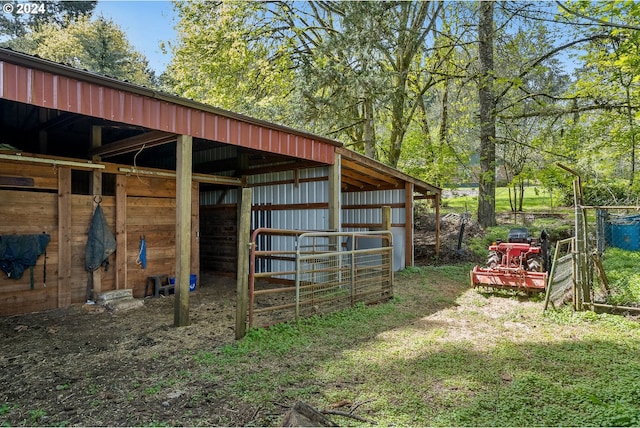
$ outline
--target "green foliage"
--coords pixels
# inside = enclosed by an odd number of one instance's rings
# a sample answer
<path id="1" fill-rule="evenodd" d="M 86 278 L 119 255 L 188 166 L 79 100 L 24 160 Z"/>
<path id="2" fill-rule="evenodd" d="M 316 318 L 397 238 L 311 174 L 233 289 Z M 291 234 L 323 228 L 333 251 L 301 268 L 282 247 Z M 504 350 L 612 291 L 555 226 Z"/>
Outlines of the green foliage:
<path id="1" fill-rule="evenodd" d="M 270 16 L 267 3 L 259 2 L 232 1 L 215 3 L 207 1 L 174 2 L 179 18 L 177 27 L 178 41 L 169 44 L 173 57 L 164 78 L 173 91 L 179 95 L 219 107 L 277 122 L 283 122 L 283 117 L 290 114 L 288 94 L 292 92 L 294 82 L 292 58 L 285 53 L 289 43 L 286 37 L 279 37 L 269 23 Z"/>
<path id="2" fill-rule="evenodd" d="M 592 206 L 621 205 L 636 205 L 640 200 L 640 193 L 636 187 L 630 187 L 628 181 L 618 180 L 609 180 L 607 181 L 589 182 L 583 183 L 583 192 L 584 204 Z M 562 190 L 562 202 L 568 206 L 572 206 L 574 203 L 573 187 L 565 187 L 560 190 Z"/>
<path id="3" fill-rule="evenodd" d="M 28 412 L 30 420 L 30 422 L 34 425 L 39 425 L 41 424 L 41 420 L 47 416 L 46 412 L 44 410 L 40 409 L 33 409 Z"/>
<path id="4" fill-rule="evenodd" d="M 55 23 L 42 24 L 37 31 L 32 31 L 21 37 L 6 43 L 13 48 L 57 62 L 64 63 L 80 69 L 84 69 L 111 77 L 147 86 L 155 86 L 155 78 L 153 72 L 148 69 L 148 62 L 146 58 L 134 49 L 128 41 L 124 32 L 112 20 L 101 17 L 92 21 L 88 16 L 83 16 L 65 26 L 61 26 Z"/>
<path id="5" fill-rule="evenodd" d="M 20 38 L 32 31 L 36 31 L 42 26 L 48 24 L 54 24 L 61 27 L 64 27 L 82 17 L 90 17 L 98 1 L 72 1 L 50 0 L 43 2 L 31 2 L 31 3 L 14 0 L 0 2 L 12 11 L 8 13 L 6 8 L 0 16 L 0 36 L 5 36 L 11 39 Z M 35 13 L 24 13 L 27 7 L 37 7 Z"/>

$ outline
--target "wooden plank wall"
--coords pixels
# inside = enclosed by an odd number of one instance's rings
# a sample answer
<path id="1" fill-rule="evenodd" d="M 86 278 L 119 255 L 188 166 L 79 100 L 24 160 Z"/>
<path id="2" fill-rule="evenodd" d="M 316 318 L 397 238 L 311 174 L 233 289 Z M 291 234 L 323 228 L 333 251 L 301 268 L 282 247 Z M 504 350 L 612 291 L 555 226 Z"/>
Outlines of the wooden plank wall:
<path id="1" fill-rule="evenodd" d="M 18 187 L 13 190 L 0 189 L 0 236 L 47 233 L 52 237 L 46 249 L 46 284 L 45 280 L 45 255 L 40 256 L 34 269 L 34 288 L 31 289 L 30 273 L 28 268 L 20 279 L 8 278 L 4 272 L 0 272 L 0 315 L 11 315 L 45 310 L 57 307 L 58 301 L 57 275 L 58 253 L 58 233 L 57 194 L 58 180 L 55 167 L 37 165 L 27 168 L 23 165 L 9 164 L 0 164 L 0 176 L 33 179 L 33 185 L 25 184 L 24 190 Z M 29 191 L 25 189 L 37 189 L 37 191 Z"/>
<path id="2" fill-rule="evenodd" d="M 94 213 L 94 207 L 93 196 L 87 195 L 71 195 L 71 283 L 70 288 L 72 304 L 85 302 L 87 285 L 90 273 L 85 270 L 85 256 L 88 232 Z M 107 291 L 116 289 L 115 278 L 115 253 L 108 258 L 109 266 L 106 272 L 101 266 L 101 278 L 100 291 Z M 115 229 L 115 197 L 102 197 L 101 207 L 110 230 L 114 233 Z"/>
<path id="3" fill-rule="evenodd" d="M 202 269 L 219 273 L 235 274 L 237 269 L 237 260 L 238 256 L 237 251 L 237 221 L 238 209 L 236 204 L 212 206 L 204 206 L 200 207 L 200 226 L 201 230 L 200 249 L 201 253 L 200 260 Z"/>
<path id="4" fill-rule="evenodd" d="M 94 195 L 71 195 L 70 169 L 66 167 L 17 162 L 1 161 L 0 166 L 0 235 L 48 233 L 51 237 L 46 256 L 46 287 L 43 282 L 45 275 L 45 255 L 40 256 L 34 271 L 34 286 L 32 290 L 29 269 L 20 280 L 9 278 L 0 271 L 0 316 L 5 316 L 46 310 L 85 302 L 88 274 L 84 267 L 88 231 L 94 210 Z M 175 275 L 175 240 L 176 200 L 175 179 L 131 176 L 120 176 L 118 183 L 124 183 L 124 191 L 119 191 L 116 196 L 102 196 L 101 205 L 108 224 L 125 253 L 110 255 L 108 271 L 101 271 L 101 281 L 95 289 L 106 291 L 121 288 L 131 288 L 135 297 L 144 297 L 146 277 L 160 274 Z M 192 236 L 197 237 L 199 219 L 198 198 L 198 184 L 193 182 L 192 197 L 196 201 L 192 205 Z M 146 238 L 148 264 L 145 270 L 137 263 L 141 236 Z M 199 274 L 199 244 L 193 242 L 192 273 Z M 125 266 L 118 266 L 117 259 Z M 64 237 L 61 243 L 59 235 Z"/>
<path id="5" fill-rule="evenodd" d="M 147 276 L 164 274 L 175 276 L 175 246 L 176 196 L 175 180 L 168 179 L 131 176 L 127 176 L 126 190 L 127 260 L 127 280 L 134 293 L 134 297 L 143 297 L 146 280 Z M 137 262 L 141 237 L 145 238 L 147 250 L 147 268 L 143 269 Z"/>

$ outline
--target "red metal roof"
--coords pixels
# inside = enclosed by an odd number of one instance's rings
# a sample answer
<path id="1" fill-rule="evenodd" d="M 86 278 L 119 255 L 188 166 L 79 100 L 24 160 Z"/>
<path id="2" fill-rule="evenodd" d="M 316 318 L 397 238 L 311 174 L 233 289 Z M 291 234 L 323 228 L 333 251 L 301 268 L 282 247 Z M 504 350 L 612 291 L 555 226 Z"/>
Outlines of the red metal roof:
<path id="1" fill-rule="evenodd" d="M 252 118 L 217 109 L 197 102 L 161 93 L 142 87 L 119 81 L 5 49 L 0 49 L 0 98 L 14 101 L 148 128 L 172 133 L 190 135 L 195 137 L 328 164 L 334 164 L 334 149 L 342 144 L 333 140 Z"/>

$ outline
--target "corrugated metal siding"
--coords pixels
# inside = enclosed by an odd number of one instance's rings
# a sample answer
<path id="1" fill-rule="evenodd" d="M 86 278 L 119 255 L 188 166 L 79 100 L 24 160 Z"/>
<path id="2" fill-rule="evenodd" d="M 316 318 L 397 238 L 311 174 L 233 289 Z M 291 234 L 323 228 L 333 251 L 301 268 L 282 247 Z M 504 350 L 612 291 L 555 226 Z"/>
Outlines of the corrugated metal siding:
<path id="1" fill-rule="evenodd" d="M 342 193 L 342 204 L 351 206 L 356 205 L 374 205 L 379 207 L 392 204 L 405 204 L 405 189 L 390 190 L 362 192 L 356 192 Z M 354 208 L 352 209 L 342 209 L 342 222 L 346 224 L 382 224 L 382 212 L 381 208 Z M 402 269 L 406 266 L 405 253 L 405 246 L 406 226 L 404 227 L 392 227 L 392 231 L 394 244 L 394 270 L 398 271 Z M 405 208 L 394 208 L 391 209 L 391 224 L 405 224 Z M 344 228 L 343 231 L 365 231 L 370 229 L 364 228 Z M 413 227 L 412 224 L 407 227 Z"/>
<path id="2" fill-rule="evenodd" d="M 193 153 L 193 162 L 196 164 L 203 163 L 225 159 L 230 159 L 238 157 L 238 148 L 235 146 L 230 146 L 226 145 L 222 146 L 198 151 Z"/>
<path id="3" fill-rule="evenodd" d="M 342 204 L 350 206 L 357 205 L 373 205 L 380 206 L 394 204 L 404 204 L 405 200 L 405 189 L 394 189 L 390 190 L 363 192 L 351 192 L 342 194 Z M 381 224 L 382 220 L 382 213 L 380 208 L 360 208 L 356 209 L 342 209 L 342 222 L 347 224 L 360 223 L 368 223 Z M 391 213 L 391 222 L 395 224 L 403 224 L 405 221 L 405 208 L 392 208 Z"/>
<path id="4" fill-rule="evenodd" d="M 236 188 L 231 188 L 227 190 L 206 191 L 200 192 L 200 205 L 209 206 L 220 204 L 233 204 L 237 203 L 238 199 L 239 190 Z M 219 199 L 222 197 L 222 200 Z"/>
<path id="5" fill-rule="evenodd" d="M 1 80 L 0 97 L 10 100 L 115 121 L 178 134 L 182 134 L 214 141 L 331 164 L 334 163 L 334 146 L 315 139 L 242 121 L 238 119 L 133 93 L 21 66 L 3 61 L 0 65 L 0 74 Z"/>

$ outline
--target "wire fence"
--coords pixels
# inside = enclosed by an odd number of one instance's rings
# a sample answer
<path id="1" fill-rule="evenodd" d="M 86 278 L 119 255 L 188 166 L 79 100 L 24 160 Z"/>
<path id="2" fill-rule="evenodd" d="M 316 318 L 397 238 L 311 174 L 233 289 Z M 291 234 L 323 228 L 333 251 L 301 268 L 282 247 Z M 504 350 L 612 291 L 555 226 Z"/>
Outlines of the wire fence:
<path id="1" fill-rule="evenodd" d="M 545 298 L 545 311 L 551 303 L 553 308 L 557 308 L 568 302 L 575 301 L 575 270 L 576 266 L 575 261 L 575 238 L 571 238 L 557 241 L 552 264 L 552 268 L 549 277 L 549 281 Z"/>

